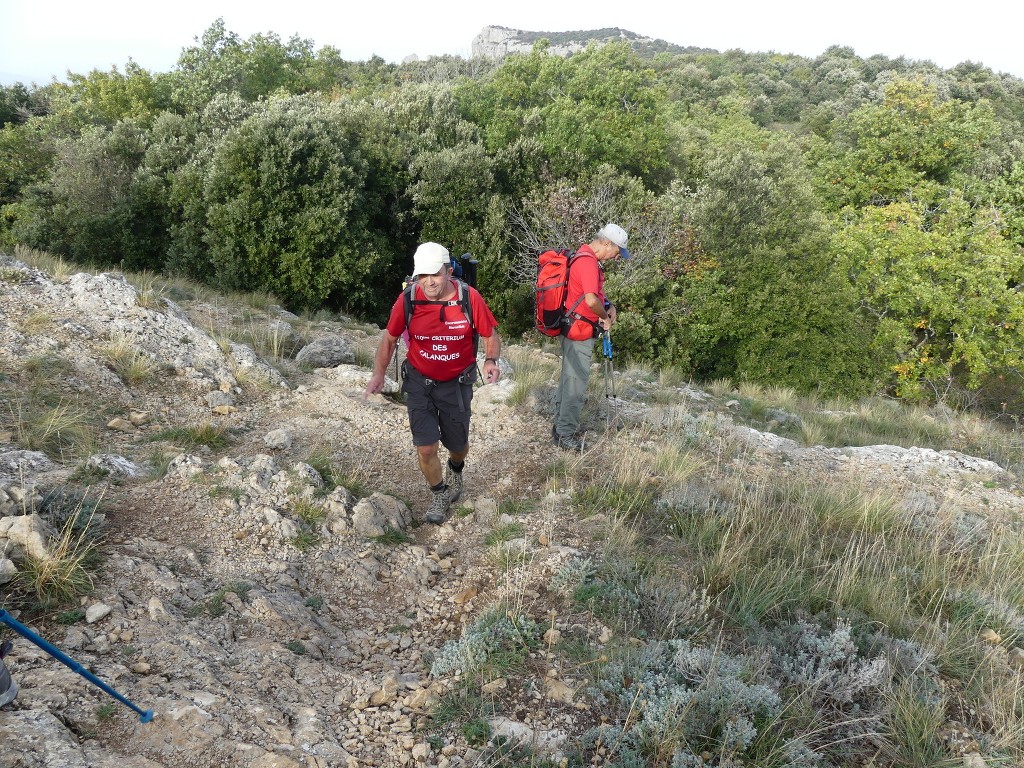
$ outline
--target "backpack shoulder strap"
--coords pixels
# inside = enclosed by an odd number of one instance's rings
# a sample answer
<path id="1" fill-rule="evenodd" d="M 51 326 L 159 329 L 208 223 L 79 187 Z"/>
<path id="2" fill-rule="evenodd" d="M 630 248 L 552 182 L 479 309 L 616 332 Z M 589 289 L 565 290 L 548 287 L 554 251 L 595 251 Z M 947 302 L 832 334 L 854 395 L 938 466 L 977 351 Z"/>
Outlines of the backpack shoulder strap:
<path id="1" fill-rule="evenodd" d="M 566 271 L 566 304 L 568 301 L 568 274 L 574 262 L 579 258 L 585 257 L 588 254 L 582 254 L 575 251 L 567 249 L 563 251 L 567 256 Z M 566 313 L 571 316 L 577 319 L 585 319 L 575 312 L 579 304 L 583 302 L 586 294 L 581 294 L 579 298 L 573 303 L 571 307 L 566 307 Z"/>
<path id="2" fill-rule="evenodd" d="M 403 290 L 404 312 L 406 329 L 408 330 L 411 322 L 415 302 L 414 299 L 416 283 L 412 282 Z"/>
<path id="3" fill-rule="evenodd" d="M 457 300 L 472 329 L 475 338 L 477 333 L 473 316 L 471 301 L 471 291 L 469 286 L 460 280 L 455 280 L 457 291 Z"/>
<path id="4" fill-rule="evenodd" d="M 457 294 L 455 302 L 423 299 L 415 299 L 415 293 L 416 283 L 411 283 L 403 292 L 404 307 L 406 327 L 408 330 L 416 305 L 424 305 L 447 306 L 453 303 L 457 303 L 467 319 L 476 340 L 478 335 L 475 325 L 472 308 L 470 288 L 462 281 L 454 278 Z"/>

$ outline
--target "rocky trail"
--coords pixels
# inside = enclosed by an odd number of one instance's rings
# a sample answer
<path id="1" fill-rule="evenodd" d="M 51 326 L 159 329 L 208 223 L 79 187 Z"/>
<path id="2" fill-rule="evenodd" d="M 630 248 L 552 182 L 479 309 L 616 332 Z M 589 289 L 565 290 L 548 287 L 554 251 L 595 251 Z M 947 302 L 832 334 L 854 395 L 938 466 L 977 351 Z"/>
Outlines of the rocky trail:
<path id="1" fill-rule="evenodd" d="M 477 394 L 464 496 L 447 525 L 420 525 L 429 495 L 416 466 L 403 406 L 386 396 L 363 397 L 368 370 L 352 365 L 291 369 L 287 381 L 234 343 L 225 351 L 175 306 L 146 309 L 133 288 L 118 277 L 80 275 L 63 284 L 29 269 L 0 295 L 3 324 L 0 358 L 9 372 L 40 355 L 65 355 L 73 368 L 64 382 L 108 416 L 107 452 L 96 458 L 111 474 L 88 488 L 105 515 L 102 564 L 82 620 L 67 628 L 48 616 L 35 628 L 133 701 L 157 715 L 151 724 L 139 724 L 134 714 L 27 642 L 18 642 L 8 664 L 22 688 L 16 701 L 0 712 L 0 766 L 334 766 L 472 763 L 475 750 L 440 739 L 426 742 L 426 713 L 445 688 L 429 676 L 429 659 L 482 605 L 500 598 L 502 576 L 484 538 L 498 524 L 502 499 L 539 498 L 543 465 L 550 460 L 546 420 L 530 411 L 513 413 L 501 403 L 511 382 L 481 388 Z M 35 452 L 0 449 L 4 489 L 25 488 L 36 500 L 51 488 L 70 488 L 71 469 Z M 157 385 L 127 386 L 104 364 L 102 349 L 116 336 L 129 339 L 169 377 Z M 232 436 L 227 448 L 182 451 L 151 436 L 213 419 Z M 548 541 L 542 561 L 559 556 L 560 548 L 550 546 L 555 513 L 523 517 L 524 533 L 512 546 Z M 341 485 L 325 494 L 325 479 L 306 461 L 315 454 L 342 468 L 368 498 L 358 499 Z M 350 363 L 355 345 L 371 351 L 379 333 L 369 329 L 329 338 Z M 163 478 L 148 479 L 145 455 L 157 446 L 175 456 Z M 44 315 L 43 327 L 26 334 L 18 318 Z M 239 370 L 265 377 L 259 386 L 243 386 Z M 38 515 L 37 541 L 55 534 Z M 205 311 L 217 326 L 223 312 L 213 306 Z M 401 538 L 387 544 L 373 538 L 398 532 Z M 308 524 L 299 513 L 322 515 Z"/>
<path id="2" fill-rule="evenodd" d="M 546 584 L 566 560 L 599 547 L 604 515 L 578 520 L 566 513 L 568 500 L 544 481 L 554 458 L 543 397 L 512 407 L 507 402 L 516 374 L 476 390 L 465 494 L 446 525 L 421 525 L 429 495 L 417 468 L 403 406 L 385 394 L 364 399 L 368 360 L 380 331 L 343 322 L 304 323 L 296 359 L 276 370 L 245 345 L 224 340 L 235 309 L 208 302 L 155 301 L 116 275 L 74 275 L 58 280 L 9 259 L 0 259 L 0 365 L 13 416 L 30 384 L 47 388 L 103 421 L 101 448 L 87 462 L 61 461 L 16 446 L 17 428 L 0 438 L 0 589 L 12 590 L 25 553 L 41 556 L 58 533 L 51 492 L 101 500 L 103 564 L 78 614 L 45 613 L 31 626 L 156 718 L 147 724 L 30 643 L 18 640 L 7 664 L 22 691 L 0 713 L 0 767 L 101 768 L 437 766 L 486 765 L 480 746 L 435 717 L 459 670 L 430 671 L 446 644 L 491 606 L 513 606 L 562 634 L 595 647 L 609 641 L 610 630 L 589 614 L 557 615 Z M 961 454 L 884 446 L 864 449 L 808 448 L 770 433 L 733 426 L 728 405 L 683 386 L 677 403 L 645 404 L 643 381 L 622 381 L 636 431 L 619 433 L 642 461 L 647 431 L 719 430 L 769 473 L 867 477 L 895 489 L 927 515 L 960 508 L 980 525 L 1015 524 L 1023 507 L 1019 492 L 998 482 L 1002 468 Z M 490 729 L 539 745 L 582 733 L 600 717 L 578 694 L 584 675 L 541 647 L 531 655 L 526 676 L 492 681 L 483 691 L 503 704 Z M 128 344 L 150 368 L 147 377 L 130 385 L 112 360 L 110 346 Z M 290 340 L 301 323 L 296 317 L 274 312 L 247 320 Z M 214 423 L 228 439 L 214 448 L 189 440 L 186 428 Z M 983 505 L 986 517 L 966 513 Z"/>

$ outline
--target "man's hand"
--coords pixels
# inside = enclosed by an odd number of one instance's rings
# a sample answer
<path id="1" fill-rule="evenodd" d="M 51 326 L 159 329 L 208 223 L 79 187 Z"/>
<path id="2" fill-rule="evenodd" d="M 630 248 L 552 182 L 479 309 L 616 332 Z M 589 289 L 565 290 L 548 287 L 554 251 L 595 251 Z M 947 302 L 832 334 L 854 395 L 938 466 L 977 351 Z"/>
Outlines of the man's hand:
<path id="1" fill-rule="evenodd" d="M 501 371 L 499 366 L 495 362 L 486 361 L 484 365 L 484 380 L 486 384 L 496 383 L 501 378 Z"/>
<path id="2" fill-rule="evenodd" d="M 373 373 L 371 376 L 364 392 L 364 400 L 368 398 L 370 395 L 380 393 L 383 389 L 385 375 L 382 373 Z"/>

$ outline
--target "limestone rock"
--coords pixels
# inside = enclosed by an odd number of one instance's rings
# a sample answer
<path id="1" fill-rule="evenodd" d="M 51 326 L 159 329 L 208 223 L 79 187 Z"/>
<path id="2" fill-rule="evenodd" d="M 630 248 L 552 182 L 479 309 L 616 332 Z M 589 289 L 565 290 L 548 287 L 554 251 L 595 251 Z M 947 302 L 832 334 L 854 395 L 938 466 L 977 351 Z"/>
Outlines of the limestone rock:
<path id="1" fill-rule="evenodd" d="M 88 762 L 77 737 L 52 713 L 45 709 L 30 708 L 3 712 L 0 718 L 0 765 L 24 768 L 89 768 L 96 763 Z M 123 764 L 127 768 L 156 765 L 148 761 L 126 759 Z"/>
<path id="2" fill-rule="evenodd" d="M 363 367 L 345 364 L 340 364 L 333 369 L 336 382 L 346 388 L 361 391 L 365 389 L 370 377 L 370 371 Z M 386 375 L 381 393 L 386 394 L 394 394 L 399 392 L 399 386 L 397 382 Z"/>
<path id="3" fill-rule="evenodd" d="M 1013 647 L 1008 653 L 1008 662 L 1014 669 L 1024 669 L 1024 649 L 1017 647 Z"/>
<path id="4" fill-rule="evenodd" d="M 23 478 L 32 477 L 55 470 L 56 466 L 45 454 L 37 451 L 30 451 L 17 450 L 0 452 L 0 479 L 5 479 L 16 482 Z"/>
<path id="5" fill-rule="evenodd" d="M 537 37 L 537 33 L 496 26 L 485 26 L 477 36 L 472 40 L 471 49 L 472 56 L 499 59 L 514 53 L 529 54 Z M 647 43 L 660 43 L 668 50 L 678 47 L 619 29 L 591 31 L 582 31 L 578 33 L 578 39 L 558 42 L 549 46 L 547 53 L 565 57 L 585 50 L 589 44 L 602 44 L 619 40 Z"/>
<path id="6" fill-rule="evenodd" d="M 552 678 L 545 678 L 544 682 L 545 694 L 551 700 L 567 704 L 573 703 L 575 696 L 573 689 L 560 680 Z"/>
<path id="7" fill-rule="evenodd" d="M 285 450 L 291 447 L 293 440 L 291 432 L 286 429 L 276 429 L 269 432 L 264 436 L 263 441 L 266 446 L 273 450 Z"/>
<path id="8" fill-rule="evenodd" d="M 295 356 L 295 363 L 313 368 L 332 368 L 341 364 L 350 364 L 355 362 L 355 353 L 350 342 L 344 337 L 333 334 L 318 337 L 302 348 Z"/>
<path id="9" fill-rule="evenodd" d="M 94 467 L 102 470 L 114 477 L 137 477 L 140 473 L 138 466 L 128 459 L 124 457 L 114 454 L 96 454 L 89 457 L 86 461 L 86 465 L 90 467 Z"/>
<path id="10" fill-rule="evenodd" d="M 205 397 L 207 404 L 210 408 L 222 407 L 226 406 L 233 407 L 235 404 L 235 397 L 229 392 L 225 392 L 218 389 L 207 393 Z"/>
<path id="11" fill-rule="evenodd" d="M 404 530 L 412 523 L 412 517 L 409 509 L 404 503 L 390 496 L 378 492 L 359 501 L 354 508 L 352 515 L 352 527 L 355 533 L 370 537 L 383 535 L 387 528 L 398 530 Z"/>
<path id="12" fill-rule="evenodd" d="M 508 684 L 506 678 L 497 678 L 481 686 L 481 692 L 485 694 L 491 695 L 503 690 L 507 689 Z"/>
<path id="13" fill-rule="evenodd" d="M 399 682 L 398 674 L 393 670 L 389 670 L 382 680 L 380 689 L 375 692 L 369 697 L 369 706 L 379 706 L 390 703 L 396 700 Z"/>
<path id="14" fill-rule="evenodd" d="M 172 459 L 168 466 L 166 475 L 171 476 L 183 476 L 187 477 L 204 472 L 204 462 L 200 457 L 186 454 L 182 454 Z"/>
<path id="15" fill-rule="evenodd" d="M 474 514 L 476 522 L 480 525 L 486 527 L 492 526 L 498 515 L 498 504 L 494 499 L 488 498 L 478 498 L 474 503 Z"/>
<path id="16" fill-rule="evenodd" d="M 88 624 L 93 624 L 101 620 L 110 614 L 112 610 L 111 606 L 101 602 L 90 605 L 86 610 L 85 619 Z"/>
<path id="17" fill-rule="evenodd" d="M 12 560 L 20 561 L 28 557 L 38 560 L 44 561 L 49 559 L 48 541 L 55 535 L 52 530 L 38 514 L 31 514 L 0 518 L 0 540 L 7 539 L 9 550 L 8 555 Z"/>
<path id="18" fill-rule="evenodd" d="M 505 407 L 505 402 L 511 394 L 515 387 L 515 382 L 510 378 L 502 378 L 498 382 L 482 386 L 475 392 L 472 405 L 474 417 L 488 416 Z"/>
<path id="19" fill-rule="evenodd" d="M 565 734 L 556 730 L 535 730 L 526 724 L 503 717 L 496 717 L 489 721 L 491 728 L 492 736 L 501 736 L 513 743 L 529 747 L 538 751 L 542 754 L 551 754 L 557 751 L 565 741 Z"/>

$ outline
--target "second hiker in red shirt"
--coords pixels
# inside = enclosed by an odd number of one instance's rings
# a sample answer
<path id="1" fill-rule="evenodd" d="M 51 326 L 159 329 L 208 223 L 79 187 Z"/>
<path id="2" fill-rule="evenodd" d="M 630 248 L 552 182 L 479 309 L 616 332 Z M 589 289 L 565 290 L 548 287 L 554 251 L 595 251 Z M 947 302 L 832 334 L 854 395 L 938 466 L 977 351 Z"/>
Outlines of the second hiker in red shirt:
<path id="1" fill-rule="evenodd" d="M 366 396 L 382 391 L 385 370 L 404 331 L 409 330 L 409 348 L 403 368 L 402 390 L 406 394 L 410 426 L 420 469 L 433 494 L 426 518 L 427 522 L 442 523 L 447 519 L 449 506 L 461 496 L 462 474 L 469 449 L 468 441 L 473 385 L 477 376 L 477 339 L 483 339 L 485 355 L 483 374 L 486 383 L 496 383 L 501 376 L 497 363 L 501 348 L 495 318 L 476 289 L 453 279 L 449 251 L 439 244 L 428 242 L 419 246 L 414 256 L 413 284 L 395 301 L 375 357 L 373 371 L 366 389 Z M 443 472 L 438 452 L 440 442 L 449 452 L 447 464 Z"/>
<path id="2" fill-rule="evenodd" d="M 582 408 L 587 393 L 595 336 L 609 331 L 617 318 L 616 309 L 604 294 L 604 265 L 611 261 L 630 258 L 627 232 L 616 223 L 607 223 L 589 244 L 583 244 L 577 250 L 570 271 L 565 306 L 574 308 L 575 319 L 562 338 L 562 361 L 560 377 L 555 403 L 555 421 L 552 428 L 552 441 L 565 450 L 583 451 L 583 442 L 579 433 Z"/>

